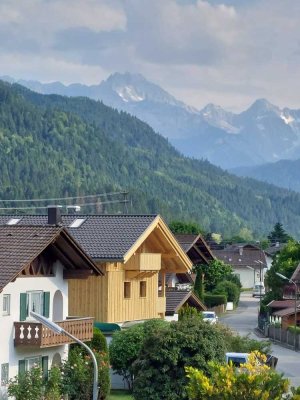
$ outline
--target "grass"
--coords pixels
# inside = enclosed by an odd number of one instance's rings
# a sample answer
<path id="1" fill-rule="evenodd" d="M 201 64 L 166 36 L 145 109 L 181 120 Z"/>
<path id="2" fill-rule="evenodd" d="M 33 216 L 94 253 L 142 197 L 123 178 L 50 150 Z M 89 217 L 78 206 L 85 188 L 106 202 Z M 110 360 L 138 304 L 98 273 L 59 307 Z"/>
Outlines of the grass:
<path id="1" fill-rule="evenodd" d="M 109 397 L 108 395 L 108 400 L 133 400 L 133 397 L 127 391 L 123 390 L 111 390 Z"/>

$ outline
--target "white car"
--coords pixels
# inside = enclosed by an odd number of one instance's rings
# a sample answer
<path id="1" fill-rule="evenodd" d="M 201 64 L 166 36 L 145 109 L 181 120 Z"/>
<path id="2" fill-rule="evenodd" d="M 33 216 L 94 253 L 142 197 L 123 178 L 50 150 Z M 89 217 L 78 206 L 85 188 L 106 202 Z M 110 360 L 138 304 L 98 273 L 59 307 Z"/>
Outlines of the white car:
<path id="1" fill-rule="evenodd" d="M 203 320 L 211 324 L 216 324 L 218 321 L 218 317 L 214 311 L 202 311 Z"/>

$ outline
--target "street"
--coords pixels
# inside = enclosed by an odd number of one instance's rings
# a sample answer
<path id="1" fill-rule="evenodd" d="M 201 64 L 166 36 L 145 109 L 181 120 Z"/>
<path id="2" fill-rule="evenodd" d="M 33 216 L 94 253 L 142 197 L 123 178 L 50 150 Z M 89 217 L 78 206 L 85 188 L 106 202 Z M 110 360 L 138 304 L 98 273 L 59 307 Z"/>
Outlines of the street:
<path id="1" fill-rule="evenodd" d="M 253 298 L 251 292 L 242 292 L 239 307 L 234 311 L 230 311 L 220 318 L 220 322 L 226 325 L 243 336 L 249 334 L 251 338 L 259 340 L 266 340 L 266 339 L 259 337 L 255 334 L 255 329 L 257 325 L 257 319 L 259 299 Z M 277 371 L 283 373 L 285 377 L 289 378 L 292 386 L 300 386 L 300 353 L 272 343 L 272 354 L 278 358 Z"/>

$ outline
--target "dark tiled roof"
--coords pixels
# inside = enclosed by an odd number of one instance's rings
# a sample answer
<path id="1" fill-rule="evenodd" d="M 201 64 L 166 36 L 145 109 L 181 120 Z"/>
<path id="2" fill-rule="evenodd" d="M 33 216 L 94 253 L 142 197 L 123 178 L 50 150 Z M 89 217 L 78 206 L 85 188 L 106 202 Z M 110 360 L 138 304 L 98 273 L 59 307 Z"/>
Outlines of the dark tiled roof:
<path id="1" fill-rule="evenodd" d="M 62 227 L 46 226 L 0 226 L 0 291 L 10 282 L 46 248 L 51 242 L 55 240 L 62 230 Z"/>
<path id="2" fill-rule="evenodd" d="M 269 303 L 268 304 L 267 306 L 272 308 L 281 309 L 288 308 L 294 306 L 295 302 L 294 300 L 274 300 Z M 297 304 L 300 304 L 298 301 Z"/>
<path id="3" fill-rule="evenodd" d="M 295 315 L 295 308 L 293 307 L 289 307 L 291 308 L 287 308 L 276 311 L 272 313 L 273 316 L 284 317 L 284 316 Z M 297 315 L 300 311 L 299 308 L 298 310 L 297 308 Z"/>
<path id="4" fill-rule="evenodd" d="M 183 249 L 192 261 L 194 264 L 201 263 L 207 263 L 215 258 L 210 248 L 204 239 L 199 233 L 198 235 L 192 234 L 176 234 L 175 236 L 177 240 L 180 244 Z"/>
<path id="5" fill-rule="evenodd" d="M 155 215 L 77 215 L 62 215 L 63 224 L 69 232 L 81 246 L 86 253 L 94 259 L 121 260 L 127 252 L 137 240 L 145 231 L 157 216 Z M 47 215 L 26 215 L 22 216 L 10 215 L 0 215 L 0 225 L 6 224 L 12 218 L 21 218 L 17 226 L 24 225 L 47 225 L 48 219 Z M 77 228 L 69 228 L 70 224 L 77 218 L 82 218 L 86 220 Z"/>
<path id="6" fill-rule="evenodd" d="M 266 267 L 266 261 L 264 253 L 262 250 L 255 246 L 249 245 L 237 246 L 239 245 L 231 245 L 222 250 L 213 250 L 213 254 L 214 254 L 216 258 L 222 261 L 235 267 L 241 267 L 250 266 L 256 269 L 260 269 L 259 263 L 254 262 L 260 260 L 265 265 L 262 265 Z"/>
<path id="7" fill-rule="evenodd" d="M 286 243 L 277 243 L 272 245 L 265 250 L 266 254 L 273 256 L 277 253 L 281 251 L 286 245 Z"/>
<path id="8" fill-rule="evenodd" d="M 180 308 L 184 303 L 189 302 L 195 306 L 200 310 L 205 310 L 206 308 L 198 298 L 194 295 L 192 291 L 188 290 L 167 290 L 166 293 L 166 315 L 174 315 L 174 313 L 177 313 Z"/>

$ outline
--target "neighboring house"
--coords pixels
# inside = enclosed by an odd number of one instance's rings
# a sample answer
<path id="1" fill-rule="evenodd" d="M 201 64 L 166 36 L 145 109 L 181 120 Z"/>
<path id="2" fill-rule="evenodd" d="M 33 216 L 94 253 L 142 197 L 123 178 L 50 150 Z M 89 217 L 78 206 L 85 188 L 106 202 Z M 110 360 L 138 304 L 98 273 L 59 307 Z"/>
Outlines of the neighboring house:
<path id="1" fill-rule="evenodd" d="M 167 290 L 166 295 L 166 315 L 165 319 L 168 321 L 178 321 L 178 316 L 179 310 L 183 307 L 187 305 L 196 309 L 200 312 L 206 310 L 207 308 L 191 290 L 176 290 Z"/>
<path id="2" fill-rule="evenodd" d="M 9 380 L 21 372 L 28 370 L 35 364 L 41 365 L 45 377 L 51 365 L 58 364 L 68 356 L 68 344 L 73 341 L 67 336 L 54 333 L 33 319 L 30 315 L 31 310 L 55 321 L 65 329 L 83 341 L 90 340 L 93 335 L 93 318 L 74 318 L 68 319 L 68 283 L 75 279 L 102 274 L 101 269 L 89 258 L 78 244 L 64 228 L 55 226 L 11 226 L 13 222 L 11 218 L 8 225 L 0 227 L 0 315 L 1 337 L 0 366 L 1 379 L 0 398 L 5 391 Z"/>
<path id="3" fill-rule="evenodd" d="M 255 282 L 264 281 L 264 275 L 267 268 L 266 258 L 263 250 L 258 247 L 251 244 L 244 244 L 240 245 L 236 244 L 233 244 L 221 250 L 212 250 L 215 257 L 220 260 L 227 264 L 231 265 L 235 274 L 239 277 L 243 288 L 252 288 Z"/>
<path id="4" fill-rule="evenodd" d="M 280 323 L 283 328 L 287 328 L 290 325 L 295 325 L 295 300 L 273 300 L 267 305 L 268 309 L 269 319 L 269 323 Z M 297 325 L 299 325 L 300 319 L 300 309 L 299 311 L 300 302 L 298 301 L 296 302 L 297 316 Z"/>
<path id="5" fill-rule="evenodd" d="M 286 245 L 286 243 L 283 243 L 277 242 L 273 244 L 263 251 L 265 252 L 267 268 L 270 269 L 271 266 L 274 258 Z"/>
<path id="6" fill-rule="evenodd" d="M 90 276 L 87 280 L 71 280 L 69 286 L 69 311 L 70 315 L 84 316 L 91 315 L 99 322 L 117 323 L 121 326 L 128 321 L 141 321 L 154 318 L 164 318 L 166 310 L 166 295 L 165 290 L 167 273 L 186 273 L 192 268 L 192 263 L 160 216 L 156 215 L 67 215 L 60 217 L 58 208 L 49 209 L 49 216 L 13 216 L 17 226 L 28 224 L 44 225 L 48 223 L 56 225 L 61 223 L 78 242 L 86 252 L 105 273 L 103 277 Z M 12 216 L 0 216 L 0 224 L 8 223 Z M 159 274 L 162 279 L 159 283 Z"/>

